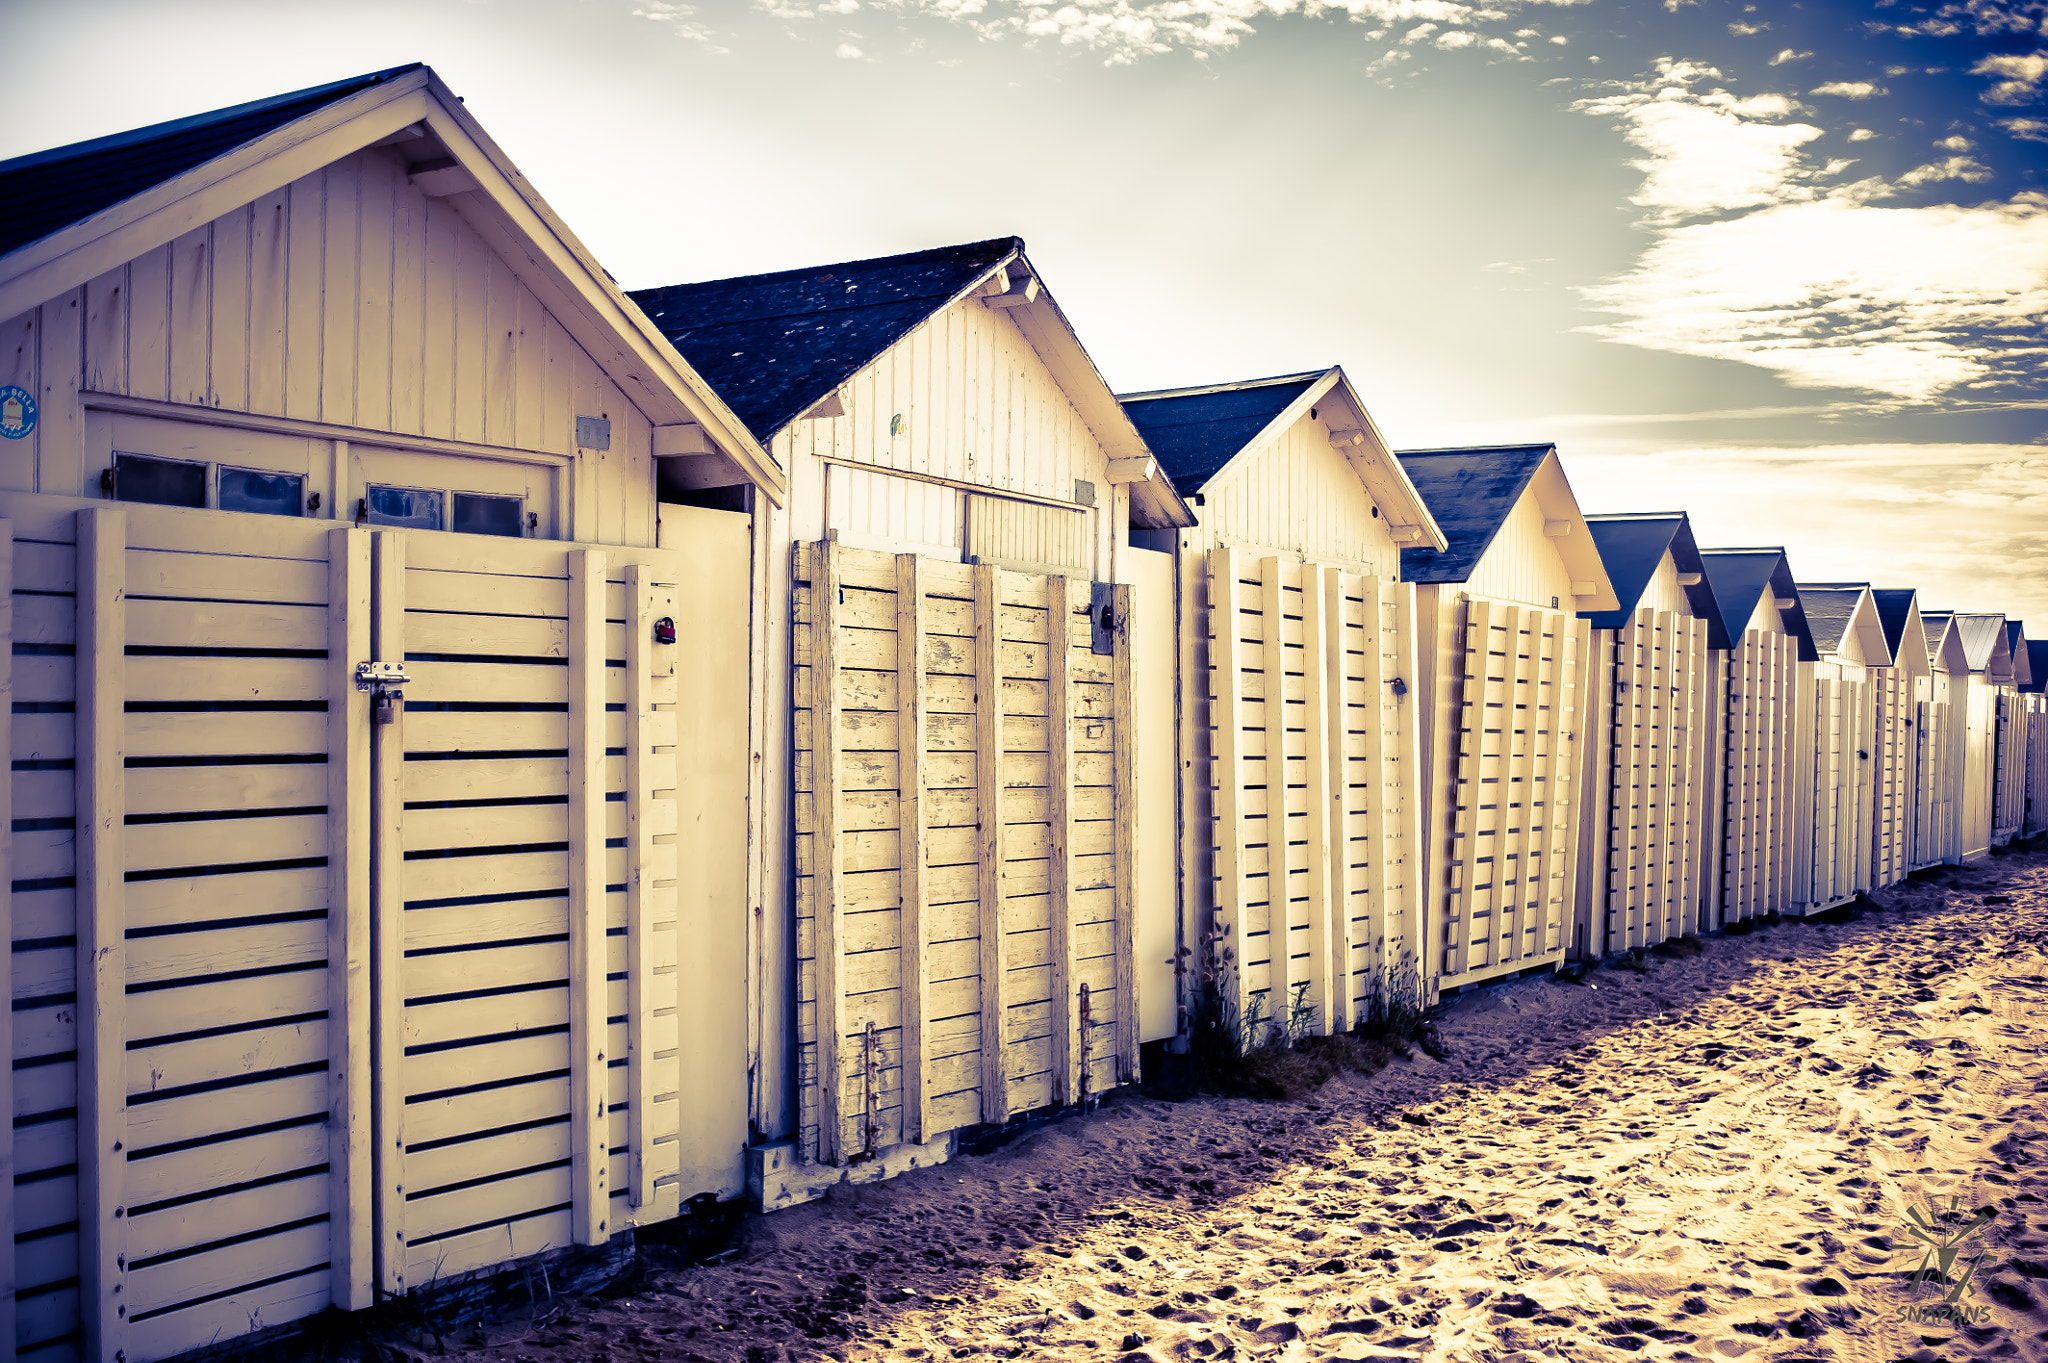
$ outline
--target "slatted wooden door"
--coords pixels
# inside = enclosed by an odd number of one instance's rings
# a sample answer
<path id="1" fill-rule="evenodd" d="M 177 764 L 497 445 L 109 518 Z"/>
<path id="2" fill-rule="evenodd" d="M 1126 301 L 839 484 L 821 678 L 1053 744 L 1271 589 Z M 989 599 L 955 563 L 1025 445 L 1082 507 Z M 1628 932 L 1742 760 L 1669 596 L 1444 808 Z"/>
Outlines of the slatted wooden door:
<path id="1" fill-rule="evenodd" d="M 1993 845 L 2002 845 L 2018 833 L 2025 819 L 2028 711 L 2023 698 L 2016 692 L 2001 690 L 1997 696 L 1995 747 L 1995 785 L 1993 807 Z"/>
<path id="2" fill-rule="evenodd" d="M 1570 944 L 1576 847 L 1583 810 L 1576 781 L 1581 684 L 1591 642 L 1588 623 L 1561 612 L 1474 597 L 1446 601 L 1443 633 L 1449 648 L 1448 782 L 1437 794 L 1444 814 L 1439 822 L 1446 852 L 1437 902 L 1439 928 L 1428 935 L 1441 953 L 1434 964 L 1437 987 L 1444 988 L 1561 962 Z"/>
<path id="3" fill-rule="evenodd" d="M 2026 807 L 2022 830 L 2027 837 L 2048 830 L 2048 697 L 2038 693 L 2029 693 L 2021 698 L 2028 709 Z"/>
<path id="4" fill-rule="evenodd" d="M 1209 695 L 1214 919 L 1229 968 L 1224 972 L 1238 1015 L 1321 1035 L 1348 1029 L 1400 994 L 1420 995 L 1419 742 L 1411 682 L 1416 676 L 1413 585 L 1221 547 L 1209 553 Z"/>
<path id="5" fill-rule="evenodd" d="M 1960 749 L 1957 708 L 1947 698 L 1947 679 L 1938 677 L 1929 692 L 1934 698 L 1919 703 L 1916 724 L 1918 736 L 1916 839 L 1914 869 L 1940 864 L 1956 856 L 1957 829 L 1955 796 Z"/>
<path id="6" fill-rule="evenodd" d="M 1871 735 L 1872 797 L 1872 888 L 1885 888 L 1903 879 L 1908 872 L 1910 856 L 1912 727 L 1911 682 L 1901 668 L 1884 668 L 1872 672 L 1873 726 Z"/>
<path id="7" fill-rule="evenodd" d="M 1725 813 L 1722 860 L 1722 919 L 1724 924 L 1781 911 L 1788 906 L 1792 864 L 1793 719 L 1797 670 L 1795 641 L 1783 634 L 1752 630 L 1732 651 L 1728 676 L 1726 740 Z"/>
<path id="8" fill-rule="evenodd" d="M 1868 833 L 1871 814 L 1866 776 L 1868 766 L 1867 683 L 1853 678 L 1818 676 L 1810 683 L 1814 697 L 1810 796 L 1800 803 L 1811 841 L 1807 882 L 1800 900 L 1810 909 L 1826 908 L 1849 900 L 1867 886 L 1870 860 Z"/>
<path id="9" fill-rule="evenodd" d="M 368 655 L 408 670 L 402 713 L 374 727 L 376 1066 L 378 1287 L 393 1295 L 549 1248 L 601 1242 L 630 1224 L 673 1215 L 679 1114 L 677 1070 L 676 654 L 692 630 L 674 555 L 384 530 L 374 544 L 374 622 Z M 674 620 L 679 644 L 655 642 L 654 621 Z"/>
<path id="10" fill-rule="evenodd" d="M 1643 607 L 1613 637 L 1612 694 L 1599 825 L 1605 836 L 1600 848 L 1604 926 L 1592 949 L 1603 951 L 1647 946 L 1697 931 L 1699 857 L 1695 841 L 1703 819 L 1707 789 L 1707 638 L 1705 621 Z"/>
<path id="11" fill-rule="evenodd" d="M 1143 608 L 1127 585 L 1109 593 L 1111 652 L 1095 653 L 1090 582 L 860 550 L 830 543 L 797 547 L 795 739 L 801 1151 L 807 1159 L 840 1164 L 891 1146 L 1097 1093 L 1134 1077 L 1138 1047 L 1133 950 L 1136 895 L 1132 611 Z"/>

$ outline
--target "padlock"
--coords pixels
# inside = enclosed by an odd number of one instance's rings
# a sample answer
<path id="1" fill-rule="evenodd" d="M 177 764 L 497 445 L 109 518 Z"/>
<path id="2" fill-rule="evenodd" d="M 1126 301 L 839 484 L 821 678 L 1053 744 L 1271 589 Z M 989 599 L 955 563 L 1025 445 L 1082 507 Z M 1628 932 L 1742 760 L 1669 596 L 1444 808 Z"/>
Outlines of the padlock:
<path id="1" fill-rule="evenodd" d="M 653 628 L 654 641 L 659 644 L 674 644 L 676 640 L 676 633 L 673 619 L 664 617 L 655 622 Z"/>
<path id="2" fill-rule="evenodd" d="M 403 696 L 402 691 L 381 689 L 375 694 L 374 701 L 377 724 L 387 724 L 394 722 L 402 711 Z"/>

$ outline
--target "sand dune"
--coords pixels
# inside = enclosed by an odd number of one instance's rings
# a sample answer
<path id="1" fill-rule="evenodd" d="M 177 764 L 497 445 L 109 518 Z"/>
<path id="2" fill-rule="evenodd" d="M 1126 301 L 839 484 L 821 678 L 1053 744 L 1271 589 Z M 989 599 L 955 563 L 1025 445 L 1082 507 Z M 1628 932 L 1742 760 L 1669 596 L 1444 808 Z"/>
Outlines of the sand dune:
<path id="1" fill-rule="evenodd" d="M 1589 986 L 1535 979 L 1457 999 L 1443 1011 L 1446 1062 L 1419 1056 L 1369 1079 L 1338 1079 L 1304 1103 L 1164 1102 L 1127 1094 L 997 1151 L 752 1222 L 740 1254 L 724 1264 L 662 1273 L 631 1295 L 569 1308 L 542 1325 L 506 1320 L 449 1355 L 472 1360 L 1109 1358 L 1169 1360 L 1944 1359 L 2048 1355 L 2048 1169 L 2042 1158 L 2048 1035 L 2048 857 L 2021 854 L 1891 893 L 1892 908 L 1837 927 L 1791 924 L 1708 940 L 1702 956 L 1592 973 Z M 1964 1304 L 1984 1317 L 1974 1326 L 1901 1321 L 1919 1243 L 1908 1238 L 1907 1206 L 1952 1198 L 1998 1212 L 1976 1239 L 1989 1253 Z"/>

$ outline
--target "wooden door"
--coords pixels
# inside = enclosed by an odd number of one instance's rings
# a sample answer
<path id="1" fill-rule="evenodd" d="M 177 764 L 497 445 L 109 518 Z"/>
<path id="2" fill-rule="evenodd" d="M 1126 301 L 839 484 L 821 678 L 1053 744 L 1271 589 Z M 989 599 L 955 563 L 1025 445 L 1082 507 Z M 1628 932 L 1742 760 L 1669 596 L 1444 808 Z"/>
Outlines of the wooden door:
<path id="1" fill-rule="evenodd" d="M 1463 596 L 1445 605 L 1450 656 L 1448 729 L 1439 741 L 1447 752 L 1448 783 L 1438 791 L 1445 856 L 1436 902 L 1438 928 L 1427 935 L 1439 954 L 1432 966 L 1440 989 L 1516 971 L 1553 966 L 1568 951 L 1574 892 L 1573 872 L 1582 806 L 1576 781 L 1581 688 L 1590 639 L 1588 624 L 1562 612 Z"/>
<path id="2" fill-rule="evenodd" d="M 1209 761 L 1194 777 L 1208 791 L 1216 813 L 1209 832 L 1215 876 L 1212 908 L 1229 1007 L 1262 1038 L 1274 1022 L 1294 1034 L 1346 1031 L 1401 994 L 1422 993 L 1417 707 L 1413 585 L 1270 556 L 1252 559 L 1224 546 L 1208 555 Z"/>
<path id="3" fill-rule="evenodd" d="M 1097 596 L 1089 582 L 826 544 L 800 545 L 795 590 L 795 794 L 801 1155 L 840 1164 L 897 1144 L 1095 1094 L 1135 1076 L 1138 1029 L 1133 951 L 1137 884 L 1132 613 L 1153 607 L 1122 585 Z"/>
<path id="4" fill-rule="evenodd" d="M 1732 651 L 1727 695 L 1726 794 L 1722 863 L 1724 924 L 1782 911 L 1787 905 L 1792 862 L 1793 723 L 1797 669 L 1795 642 L 1785 635 L 1752 630 Z"/>
<path id="5" fill-rule="evenodd" d="M 1589 950 L 1593 953 L 1652 945 L 1697 930 L 1697 839 L 1706 784 L 1706 622 L 1670 612 L 1642 608 L 1615 634 L 1611 706 L 1602 783 L 1604 845 L 1595 849 L 1601 863 L 1587 872 L 1597 875 L 1603 917 Z"/>

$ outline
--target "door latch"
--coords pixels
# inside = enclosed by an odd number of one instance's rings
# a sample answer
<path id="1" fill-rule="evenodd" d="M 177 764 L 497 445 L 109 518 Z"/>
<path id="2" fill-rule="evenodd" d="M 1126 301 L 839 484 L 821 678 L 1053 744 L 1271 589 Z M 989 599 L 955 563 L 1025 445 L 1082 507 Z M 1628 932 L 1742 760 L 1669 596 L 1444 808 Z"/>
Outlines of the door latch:
<path id="1" fill-rule="evenodd" d="M 1116 636 L 1123 623 L 1116 616 L 1114 605 L 1114 583 L 1096 582 L 1091 584 L 1091 599 L 1089 613 L 1091 632 L 1091 652 L 1096 655 L 1114 655 Z"/>
<path id="2" fill-rule="evenodd" d="M 354 672 L 357 689 L 371 692 L 376 724 L 387 724 L 395 721 L 403 708 L 402 686 L 410 680 L 402 664 L 377 661 L 359 662 Z"/>

